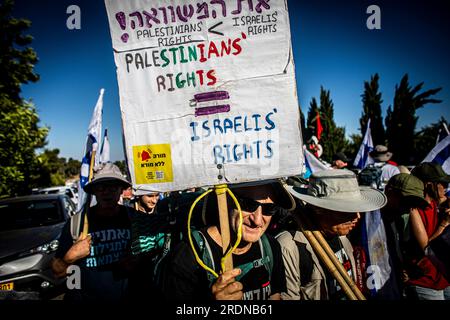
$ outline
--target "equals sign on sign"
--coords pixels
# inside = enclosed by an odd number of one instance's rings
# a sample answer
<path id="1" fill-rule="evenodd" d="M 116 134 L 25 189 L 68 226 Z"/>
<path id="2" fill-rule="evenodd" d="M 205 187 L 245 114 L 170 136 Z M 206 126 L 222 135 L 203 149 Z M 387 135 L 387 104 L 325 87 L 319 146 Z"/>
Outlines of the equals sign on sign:
<path id="1" fill-rule="evenodd" d="M 229 93 L 226 91 L 214 91 L 210 92 L 196 94 L 194 95 L 193 104 L 195 107 L 195 117 L 200 116 L 220 113 L 229 112 L 230 110 L 230 104 L 220 104 L 218 101 L 229 99 Z M 215 100 L 215 105 L 208 105 L 203 107 L 197 106 L 201 103 L 212 104 Z"/>

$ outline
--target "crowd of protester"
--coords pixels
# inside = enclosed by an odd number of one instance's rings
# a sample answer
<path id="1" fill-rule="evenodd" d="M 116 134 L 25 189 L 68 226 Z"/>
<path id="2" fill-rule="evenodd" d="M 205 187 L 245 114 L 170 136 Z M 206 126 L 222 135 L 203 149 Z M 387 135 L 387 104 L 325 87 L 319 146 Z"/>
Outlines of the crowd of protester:
<path id="1" fill-rule="evenodd" d="M 450 300 L 449 272 L 450 200 L 447 191 L 450 178 L 437 163 L 422 163 L 410 170 L 391 161 L 392 153 L 384 146 L 376 146 L 371 154 L 374 164 L 364 171 L 348 170 L 350 159 L 342 152 L 335 154 L 330 169 L 314 172 L 306 179 L 300 175 L 278 179 L 228 185 L 239 207 L 231 196 L 227 198 L 228 218 L 230 222 L 229 243 L 225 241 L 219 218 L 217 198 L 209 193 L 190 210 L 195 199 L 205 193 L 203 188 L 163 194 L 131 185 L 116 166 L 109 163 L 96 169 L 92 180 L 83 189 L 96 198 L 96 205 L 83 210 L 78 233 L 74 236 L 74 219 L 68 222 L 60 238 L 60 246 L 52 265 L 55 275 L 65 278 L 67 266 L 76 265 L 81 269 L 81 286 L 66 290 L 65 299 L 74 301 L 107 300 L 145 300 L 149 297 L 159 300 L 194 301 L 226 300 L 310 300 L 384 299 L 389 300 Z M 233 268 L 224 268 L 224 254 L 231 259 Z M 192 219 L 187 215 L 192 210 Z"/>

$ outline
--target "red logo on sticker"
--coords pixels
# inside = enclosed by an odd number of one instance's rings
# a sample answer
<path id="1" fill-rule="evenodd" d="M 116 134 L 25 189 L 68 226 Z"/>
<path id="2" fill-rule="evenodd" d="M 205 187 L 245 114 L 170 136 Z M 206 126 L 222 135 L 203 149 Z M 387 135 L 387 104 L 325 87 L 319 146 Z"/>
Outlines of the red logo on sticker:
<path id="1" fill-rule="evenodd" d="M 138 152 L 138 156 L 141 160 L 142 161 L 146 161 L 150 159 L 151 159 L 152 155 L 152 154 L 151 150 L 147 149 L 148 151 L 145 150 L 141 152 Z"/>

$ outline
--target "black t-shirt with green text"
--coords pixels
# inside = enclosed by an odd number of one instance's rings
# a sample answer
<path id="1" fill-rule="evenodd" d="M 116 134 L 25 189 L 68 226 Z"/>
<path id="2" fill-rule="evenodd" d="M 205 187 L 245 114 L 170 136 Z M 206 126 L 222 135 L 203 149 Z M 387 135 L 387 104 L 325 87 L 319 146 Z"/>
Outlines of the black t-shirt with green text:
<path id="1" fill-rule="evenodd" d="M 81 279 L 81 289 L 67 289 L 65 296 L 65 300 L 85 300 L 89 301 L 100 300 L 120 300 L 126 298 L 128 287 L 128 273 L 123 262 L 126 257 L 130 255 L 131 226 L 127 211 L 122 205 L 119 214 L 120 215 L 103 217 L 95 214 L 96 207 L 91 207 L 88 216 L 89 228 L 88 232 L 92 238 L 90 254 L 86 257 L 77 261 L 75 265 L 79 266 Z M 62 258 L 74 243 L 70 231 L 70 221 L 68 221 L 64 228 L 59 241 L 59 247 L 55 255 L 58 258 Z"/>

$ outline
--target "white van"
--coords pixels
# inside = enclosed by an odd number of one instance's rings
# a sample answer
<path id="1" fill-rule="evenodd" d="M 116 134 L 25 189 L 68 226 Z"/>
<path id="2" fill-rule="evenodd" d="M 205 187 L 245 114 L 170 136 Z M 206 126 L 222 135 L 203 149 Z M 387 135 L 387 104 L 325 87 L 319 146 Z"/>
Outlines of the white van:
<path id="1" fill-rule="evenodd" d="M 42 188 L 32 192 L 35 194 L 66 194 L 72 201 L 76 206 L 78 203 L 78 194 L 71 187 L 67 186 L 53 186 L 55 187 Z"/>

